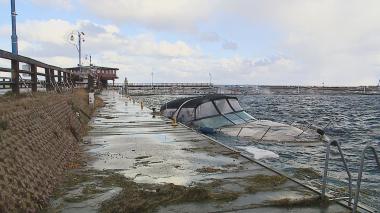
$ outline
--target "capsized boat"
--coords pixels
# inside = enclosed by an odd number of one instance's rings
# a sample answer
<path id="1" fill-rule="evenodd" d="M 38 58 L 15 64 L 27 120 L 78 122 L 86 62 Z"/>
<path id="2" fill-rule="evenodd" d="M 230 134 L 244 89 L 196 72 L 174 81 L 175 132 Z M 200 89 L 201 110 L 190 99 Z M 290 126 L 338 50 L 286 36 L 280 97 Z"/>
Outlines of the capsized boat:
<path id="1" fill-rule="evenodd" d="M 166 117 L 173 119 L 185 125 L 199 130 L 204 133 L 210 133 L 219 132 L 230 136 L 234 136 L 251 139 L 255 141 L 290 142 L 321 142 L 321 137 L 317 132 L 305 127 L 301 128 L 296 126 L 267 120 L 258 120 L 244 110 L 238 101 L 237 97 L 222 95 L 205 95 L 207 96 L 190 97 L 182 98 L 171 101 L 161 106 L 160 112 Z"/>

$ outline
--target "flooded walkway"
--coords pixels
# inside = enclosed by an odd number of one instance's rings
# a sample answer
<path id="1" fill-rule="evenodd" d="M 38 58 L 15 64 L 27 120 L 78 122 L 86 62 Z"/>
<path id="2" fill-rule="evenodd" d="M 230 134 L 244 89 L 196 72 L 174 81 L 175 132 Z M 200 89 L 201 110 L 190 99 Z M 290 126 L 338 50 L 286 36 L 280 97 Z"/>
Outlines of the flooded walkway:
<path id="1" fill-rule="evenodd" d="M 153 116 L 150 110 L 145 108 L 142 109 L 140 103 L 135 103 L 113 91 L 106 91 L 101 95 L 107 106 L 101 109 L 91 124 L 93 128 L 85 139 L 91 154 L 97 158 L 88 165 L 94 170 L 114 170 L 137 183 L 148 184 L 158 184 L 171 183 L 188 187 L 195 186 L 206 189 L 208 197 L 213 199 L 192 199 L 186 202 L 176 202 L 154 208 L 158 212 L 295 212 L 350 212 L 344 207 L 335 203 L 321 202 L 318 194 L 242 156 L 237 152 L 224 147 L 213 141 L 183 126 L 173 126 L 170 121 L 158 116 Z"/>

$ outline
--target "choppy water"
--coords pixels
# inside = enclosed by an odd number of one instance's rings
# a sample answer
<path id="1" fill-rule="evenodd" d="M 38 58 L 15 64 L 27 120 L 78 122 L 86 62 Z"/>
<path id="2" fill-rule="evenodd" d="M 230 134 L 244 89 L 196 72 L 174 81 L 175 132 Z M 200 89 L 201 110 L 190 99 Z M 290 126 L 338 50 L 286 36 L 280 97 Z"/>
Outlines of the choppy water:
<path id="1" fill-rule="evenodd" d="M 311 122 L 315 125 L 323 127 L 332 119 L 332 123 L 326 129 L 326 134 L 331 138 L 340 142 L 348 164 L 353 176 L 355 189 L 360 157 L 362 150 L 367 143 L 372 143 L 376 145 L 379 155 L 380 149 L 380 96 L 355 95 L 351 96 L 305 95 L 256 95 L 254 96 L 238 96 L 239 100 L 244 109 L 258 119 L 267 119 L 290 124 L 295 121 L 299 123 L 304 123 Z M 271 166 L 284 172 L 292 176 L 296 173 L 297 168 L 312 168 L 322 174 L 324 165 L 325 151 L 325 147 L 321 144 L 309 146 L 303 146 L 291 144 L 271 144 L 262 143 L 258 144 L 254 144 L 255 147 L 271 151 L 279 155 L 280 158 L 260 159 Z M 365 168 L 363 175 L 361 191 L 361 200 L 368 205 L 380 210 L 380 169 L 377 168 L 374 159 L 368 159 Z M 330 179 L 328 183 L 337 188 L 346 186 L 348 180 L 339 157 L 338 152 L 333 150 L 329 166 L 330 170 L 329 175 Z M 235 138 L 216 137 L 221 140 L 223 140 L 230 145 L 248 145 L 241 142 L 237 142 Z M 176 98 L 174 97 L 161 97 L 155 104 Z M 313 182 L 309 183 L 315 186 Z"/>
<path id="2" fill-rule="evenodd" d="M 280 121 L 287 123 L 298 122 L 310 122 L 322 127 L 329 123 L 329 118 L 333 121 L 330 126 L 326 129 L 326 133 L 331 138 L 340 142 L 349 167 L 353 174 L 353 177 L 356 181 L 361 152 L 367 143 L 372 143 L 377 145 L 378 154 L 380 151 L 380 96 L 367 96 L 363 95 L 347 96 L 331 96 L 317 95 L 307 96 L 297 95 L 293 96 L 289 95 L 273 95 L 269 96 L 240 96 L 239 100 L 244 109 L 254 116 L 259 119 L 266 119 Z M 294 168 L 305 167 L 310 167 L 319 171 L 322 173 L 324 165 L 325 151 L 325 146 L 306 146 L 271 144 L 256 144 L 257 147 L 272 151 L 278 154 L 281 158 L 273 159 L 264 159 L 265 162 L 275 167 L 288 173 L 292 173 Z M 362 201 L 380 210 L 380 169 L 376 168 L 375 160 L 368 159 L 363 176 L 362 188 L 363 190 Z M 329 176 L 332 177 L 331 183 L 337 186 L 345 186 L 343 180 L 347 181 L 347 176 L 344 171 L 342 164 L 337 154 L 333 154 L 331 159 Z"/>

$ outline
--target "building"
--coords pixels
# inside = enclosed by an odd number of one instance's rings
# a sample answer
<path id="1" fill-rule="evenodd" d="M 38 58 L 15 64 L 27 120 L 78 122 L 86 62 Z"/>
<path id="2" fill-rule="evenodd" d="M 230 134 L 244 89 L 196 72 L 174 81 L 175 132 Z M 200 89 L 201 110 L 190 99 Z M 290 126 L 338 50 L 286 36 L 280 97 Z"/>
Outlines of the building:
<path id="1" fill-rule="evenodd" d="M 68 70 L 79 75 L 81 80 L 82 85 L 83 84 L 87 84 L 88 82 L 93 80 L 93 82 L 94 86 L 101 87 L 107 87 L 108 85 L 108 81 L 112 81 L 112 84 L 114 84 L 115 79 L 118 79 L 117 72 L 119 70 L 118 68 L 104 67 L 91 65 L 91 66 L 74 67 L 70 68 L 65 68 Z"/>

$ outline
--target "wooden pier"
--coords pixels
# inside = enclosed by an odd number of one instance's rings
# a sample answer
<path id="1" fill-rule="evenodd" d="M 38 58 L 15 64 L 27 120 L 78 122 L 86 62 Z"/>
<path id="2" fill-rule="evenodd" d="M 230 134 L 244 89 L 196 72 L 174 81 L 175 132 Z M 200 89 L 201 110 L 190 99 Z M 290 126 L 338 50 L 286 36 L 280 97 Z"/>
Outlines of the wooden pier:
<path id="1" fill-rule="evenodd" d="M 123 84 L 117 84 L 109 85 L 108 88 L 122 89 L 125 94 L 130 95 L 187 95 L 196 95 L 209 94 L 213 94 L 217 92 L 217 88 L 213 84 L 207 83 L 125 83 Z"/>
<path id="2" fill-rule="evenodd" d="M 40 89 L 59 92 L 74 88 L 87 88 L 90 90 L 95 87 L 104 87 L 107 83 L 108 80 L 113 80 L 117 79 L 116 72 L 119 68 L 112 68 L 96 66 L 82 66 L 83 70 L 78 67 L 70 68 L 63 68 L 45 63 L 25 56 L 13 54 L 9 52 L 0 49 L 0 59 L 4 59 L 9 61 L 10 67 L 0 67 L 0 90 L 11 90 L 14 94 L 19 94 L 21 89 L 26 88 L 30 88 L 32 92 L 36 92 Z M 22 75 L 27 75 L 28 79 L 24 79 Z M 22 68 L 19 67 L 23 64 Z M 39 79 L 40 76 L 43 79 Z"/>

